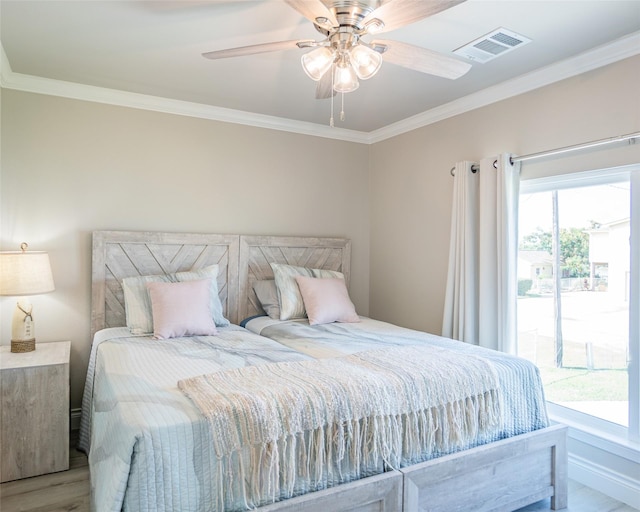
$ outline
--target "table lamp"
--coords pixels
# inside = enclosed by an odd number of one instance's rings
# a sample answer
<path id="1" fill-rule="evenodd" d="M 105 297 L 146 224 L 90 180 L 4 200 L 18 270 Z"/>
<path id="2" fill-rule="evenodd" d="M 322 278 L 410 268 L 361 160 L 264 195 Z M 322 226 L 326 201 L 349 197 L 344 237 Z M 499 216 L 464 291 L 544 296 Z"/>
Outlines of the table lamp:
<path id="1" fill-rule="evenodd" d="M 29 352 L 35 350 L 35 324 L 33 314 L 33 307 L 29 300 L 28 296 L 51 292 L 55 290 L 49 258 L 47 252 L 27 251 L 28 244 L 22 242 L 20 251 L 0 252 L 0 295 L 7 296 L 20 296 L 13 314 L 11 340 L 11 352 Z"/>

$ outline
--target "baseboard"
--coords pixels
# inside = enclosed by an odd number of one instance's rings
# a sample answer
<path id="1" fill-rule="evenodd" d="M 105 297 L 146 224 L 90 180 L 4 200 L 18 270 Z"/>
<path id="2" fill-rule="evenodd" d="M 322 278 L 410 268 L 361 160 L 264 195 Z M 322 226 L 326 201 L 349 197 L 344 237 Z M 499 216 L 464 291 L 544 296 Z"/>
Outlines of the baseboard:
<path id="1" fill-rule="evenodd" d="M 568 460 L 569 478 L 598 491 L 617 500 L 627 504 L 632 507 L 636 507 L 640 500 L 640 481 L 628 477 L 608 468 L 594 463 L 588 460 L 575 455 L 569 454 Z"/>
<path id="2" fill-rule="evenodd" d="M 77 408 L 75 409 L 71 409 L 70 414 L 70 429 L 71 431 L 78 430 L 80 429 L 81 409 L 82 408 Z"/>

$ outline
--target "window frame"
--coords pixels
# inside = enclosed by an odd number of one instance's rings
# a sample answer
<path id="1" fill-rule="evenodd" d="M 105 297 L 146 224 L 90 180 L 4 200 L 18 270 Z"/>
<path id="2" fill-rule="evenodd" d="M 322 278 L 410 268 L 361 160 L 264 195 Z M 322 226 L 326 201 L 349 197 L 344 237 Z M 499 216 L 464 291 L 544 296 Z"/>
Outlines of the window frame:
<path id="1" fill-rule="evenodd" d="M 640 278 L 632 279 L 629 300 L 629 350 L 630 360 L 628 368 L 628 397 L 629 401 L 628 412 L 628 428 L 554 403 L 548 403 L 548 410 L 552 420 L 571 425 L 587 434 L 596 434 L 589 443 L 594 445 L 603 444 L 593 439 L 614 440 L 621 451 L 620 456 L 635 459 L 640 451 Z M 548 191 L 625 182 L 630 182 L 631 259 L 630 264 L 631 276 L 635 272 L 640 277 L 640 163 L 629 165 L 595 170 L 575 172 L 522 180 L 520 184 L 520 195 Z M 607 442 L 607 451 L 613 451 Z"/>

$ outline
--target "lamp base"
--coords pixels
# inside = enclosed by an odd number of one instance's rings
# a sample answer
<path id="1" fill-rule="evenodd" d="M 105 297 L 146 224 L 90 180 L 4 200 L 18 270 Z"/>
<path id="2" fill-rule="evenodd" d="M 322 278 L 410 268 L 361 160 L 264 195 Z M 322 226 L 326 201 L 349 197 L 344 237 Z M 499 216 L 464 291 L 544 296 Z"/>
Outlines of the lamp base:
<path id="1" fill-rule="evenodd" d="M 33 307 L 28 298 L 29 297 L 21 297 L 17 303 L 14 312 L 12 320 L 11 345 L 11 352 L 17 353 L 35 351 L 35 323 L 33 319 Z"/>
<path id="2" fill-rule="evenodd" d="M 11 347 L 10 351 L 13 353 L 21 353 L 33 351 L 36 349 L 35 342 L 35 337 L 34 339 L 24 340 L 11 340 Z"/>

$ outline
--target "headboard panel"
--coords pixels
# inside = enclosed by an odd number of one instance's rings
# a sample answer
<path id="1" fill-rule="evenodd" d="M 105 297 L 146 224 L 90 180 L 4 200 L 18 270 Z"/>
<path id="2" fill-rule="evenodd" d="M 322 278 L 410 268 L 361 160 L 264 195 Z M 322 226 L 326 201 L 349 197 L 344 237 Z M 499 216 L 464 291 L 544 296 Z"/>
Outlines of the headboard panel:
<path id="1" fill-rule="evenodd" d="M 176 272 L 199 269 L 212 264 L 219 264 L 218 285 L 220 298 L 225 316 L 236 324 L 238 320 L 238 269 L 239 235 L 223 235 L 111 231 L 95 231 L 93 236 L 92 279 L 92 336 L 99 329 L 126 325 L 124 298 L 121 284 L 123 278 L 145 275 L 168 274 Z"/>
<path id="2" fill-rule="evenodd" d="M 94 231 L 93 236 L 92 279 L 92 304 L 91 337 L 100 329 L 126 325 L 124 297 L 121 284 L 123 278 L 144 275 L 168 274 L 181 271 L 194 270 L 213 264 L 219 264 L 218 287 L 225 317 L 235 324 L 248 317 L 262 312 L 253 289 L 253 284 L 256 280 L 273 278 L 270 262 L 341 271 L 348 285 L 350 274 L 351 241 L 343 238 L 291 237 L 119 231 Z"/>
<path id="3" fill-rule="evenodd" d="M 333 270 L 343 272 L 347 286 L 349 282 L 351 244 L 349 240 L 341 238 L 254 236 L 240 236 L 239 293 L 240 315 L 241 320 L 262 312 L 253 289 L 253 283 L 258 280 L 273 279 L 273 274 L 270 263 L 280 263 L 304 267 Z"/>

